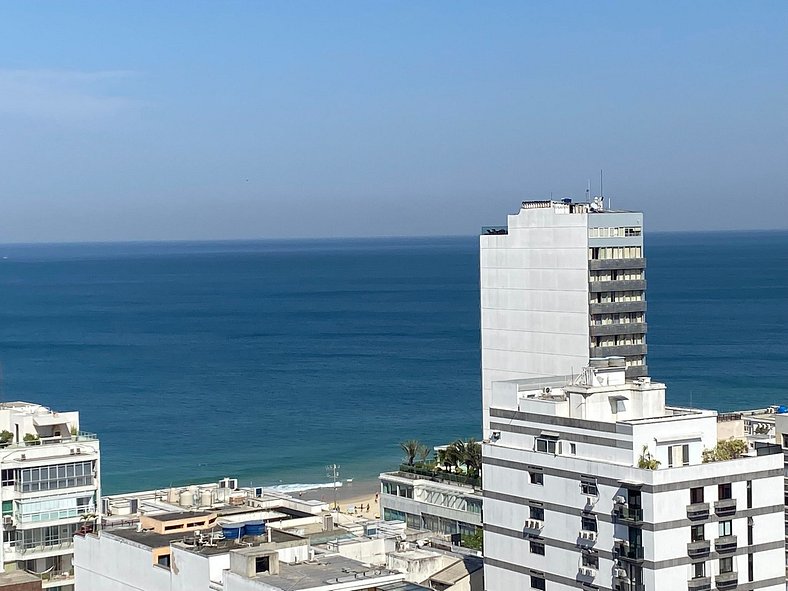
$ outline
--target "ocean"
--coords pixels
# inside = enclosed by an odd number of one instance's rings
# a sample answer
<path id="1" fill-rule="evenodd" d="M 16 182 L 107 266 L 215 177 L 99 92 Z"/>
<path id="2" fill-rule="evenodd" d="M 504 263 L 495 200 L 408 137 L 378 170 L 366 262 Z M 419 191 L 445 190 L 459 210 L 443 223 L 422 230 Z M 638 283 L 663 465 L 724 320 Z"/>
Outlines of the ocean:
<path id="1" fill-rule="evenodd" d="M 236 477 L 244 484 L 290 486 L 328 482 L 326 465 L 338 463 L 342 480 L 368 481 L 400 462 L 399 442 L 413 437 L 431 445 L 480 435 L 478 300 L 478 238 L 474 237 L 224 242 L 25 245 L 0 245 L 0 397 L 4 400 L 28 400 L 61 410 L 80 410 L 82 429 L 98 433 L 102 447 L 102 480 L 105 494 Z M 788 232 L 649 234 L 646 242 L 650 375 L 667 383 L 669 403 L 726 409 L 788 403 Z"/>

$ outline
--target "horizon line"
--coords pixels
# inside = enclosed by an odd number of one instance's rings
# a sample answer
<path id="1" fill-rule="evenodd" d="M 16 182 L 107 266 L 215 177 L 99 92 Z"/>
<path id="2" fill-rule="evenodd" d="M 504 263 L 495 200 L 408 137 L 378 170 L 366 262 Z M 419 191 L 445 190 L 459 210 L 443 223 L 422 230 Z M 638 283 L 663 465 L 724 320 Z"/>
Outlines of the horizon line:
<path id="1" fill-rule="evenodd" d="M 144 239 L 92 240 L 15 241 L 9 242 L 0 242 L 0 246 L 31 246 L 54 245 L 99 245 L 122 244 L 176 244 L 201 243 L 273 242 L 355 240 L 404 239 L 469 238 L 483 235 L 475 232 L 474 234 L 416 234 L 412 235 L 392 234 L 353 236 L 307 236 L 285 237 L 250 237 L 228 238 L 179 238 L 175 239 L 159 238 Z M 731 234 L 752 233 L 788 233 L 788 228 L 759 228 L 757 229 L 719 229 L 697 230 L 653 230 L 645 232 L 643 236 L 671 234 L 720 234 L 727 233 Z"/>

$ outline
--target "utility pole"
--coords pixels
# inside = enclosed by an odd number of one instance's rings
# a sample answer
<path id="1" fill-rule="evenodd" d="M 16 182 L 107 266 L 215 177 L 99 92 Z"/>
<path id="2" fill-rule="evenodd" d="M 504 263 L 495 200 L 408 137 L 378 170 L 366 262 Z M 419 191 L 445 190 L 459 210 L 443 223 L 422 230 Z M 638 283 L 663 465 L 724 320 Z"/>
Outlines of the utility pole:
<path id="1" fill-rule="evenodd" d="M 332 479 L 332 483 L 334 494 L 334 509 L 338 511 L 339 507 L 338 504 L 338 485 L 340 465 L 336 464 L 331 464 L 326 467 L 327 476 Z"/>

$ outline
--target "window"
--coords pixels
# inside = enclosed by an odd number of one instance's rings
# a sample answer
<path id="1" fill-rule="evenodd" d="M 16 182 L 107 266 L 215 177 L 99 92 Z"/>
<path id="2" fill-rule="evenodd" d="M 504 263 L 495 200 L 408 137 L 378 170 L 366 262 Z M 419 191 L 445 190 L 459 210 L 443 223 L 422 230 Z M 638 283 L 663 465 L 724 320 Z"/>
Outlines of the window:
<path id="1" fill-rule="evenodd" d="M 733 557 L 728 557 L 724 558 L 719 558 L 719 570 L 720 574 L 729 573 L 733 573 Z"/>
<path id="2" fill-rule="evenodd" d="M 170 554 L 162 554 L 164 555 L 159 555 L 157 559 L 157 563 L 158 565 L 166 568 L 170 568 L 171 564 L 171 558 Z"/>
<path id="3" fill-rule="evenodd" d="M 549 438 L 541 437 L 536 439 L 536 451 L 545 453 L 549 453 L 556 454 L 556 448 L 557 438 Z"/>
<path id="4" fill-rule="evenodd" d="M 590 568 L 597 569 L 598 571 L 599 565 L 599 557 L 595 554 L 584 552 L 582 555 L 582 566 Z"/>
<path id="5" fill-rule="evenodd" d="M 731 519 L 726 521 L 719 521 L 719 535 L 720 537 L 732 535 L 732 523 Z"/>
<path id="6" fill-rule="evenodd" d="M 704 487 L 698 487 L 696 488 L 690 488 L 690 504 L 704 503 Z"/>
<path id="7" fill-rule="evenodd" d="M 747 481 L 746 483 L 747 505 L 747 509 L 751 509 L 753 505 L 752 488 L 752 481 Z"/>
<path id="8" fill-rule="evenodd" d="M 693 573 L 693 579 L 704 578 L 705 576 L 705 562 L 699 562 L 692 565 Z"/>
<path id="9" fill-rule="evenodd" d="M 581 518 L 581 529 L 585 531 L 590 531 L 597 532 L 597 524 L 596 517 L 592 515 L 583 515 Z"/>
<path id="10" fill-rule="evenodd" d="M 581 481 L 581 494 L 589 496 L 598 496 L 598 490 L 596 482 Z"/>
<path id="11" fill-rule="evenodd" d="M 691 528 L 691 542 L 697 542 L 705 540 L 705 526 L 702 524 L 698 525 L 693 525 Z"/>
<path id="12" fill-rule="evenodd" d="M 748 581 L 753 583 L 754 579 L 754 557 L 752 553 L 748 554 Z"/>
<path id="13" fill-rule="evenodd" d="M 530 506 L 529 509 L 530 518 L 537 520 L 544 521 L 544 509 L 541 507 Z"/>
<path id="14" fill-rule="evenodd" d="M 788 434 L 783 434 L 782 437 L 782 447 L 784 448 L 788 448 Z"/>
<path id="15" fill-rule="evenodd" d="M 545 556 L 545 546 L 543 542 L 534 541 L 530 541 L 529 547 L 530 547 L 530 553 Z"/>
<path id="16" fill-rule="evenodd" d="M 259 556 L 255 558 L 255 572 L 257 573 L 270 572 L 270 556 Z"/>
<path id="17" fill-rule="evenodd" d="M 93 462 L 88 461 L 46 466 L 38 468 L 25 468 L 20 470 L 20 477 L 15 480 L 15 490 L 23 492 L 33 492 L 54 490 L 73 487 L 90 486 L 94 485 L 93 470 Z"/>
<path id="18" fill-rule="evenodd" d="M 731 483 L 726 483 L 718 485 L 718 499 L 723 500 L 732 499 L 732 487 Z"/>
<path id="19" fill-rule="evenodd" d="M 670 446 L 668 455 L 669 461 L 669 467 L 676 467 L 689 465 L 689 444 L 684 444 L 682 445 L 678 445 Z"/>
<path id="20" fill-rule="evenodd" d="M 467 511 L 470 513 L 481 514 L 482 510 L 482 501 L 475 499 L 467 499 Z"/>
<path id="21" fill-rule="evenodd" d="M 538 576 L 532 575 L 530 576 L 531 582 L 531 588 L 543 591 L 546 589 L 546 582 L 544 578 Z"/>
<path id="22" fill-rule="evenodd" d="M 570 454 L 575 455 L 576 455 L 576 444 L 574 443 L 569 443 L 570 449 Z"/>
<path id="23" fill-rule="evenodd" d="M 752 517 L 748 517 L 747 522 L 747 538 L 748 536 L 747 544 L 751 546 L 754 544 L 753 537 L 754 522 Z"/>
<path id="24" fill-rule="evenodd" d="M 0 486 L 9 486 L 14 485 L 19 471 L 18 469 L 4 469 L 1 471 L 0 482 Z"/>
<path id="25" fill-rule="evenodd" d="M 542 472 L 529 471 L 529 476 L 531 484 L 540 485 L 540 486 L 544 484 L 544 476 Z"/>

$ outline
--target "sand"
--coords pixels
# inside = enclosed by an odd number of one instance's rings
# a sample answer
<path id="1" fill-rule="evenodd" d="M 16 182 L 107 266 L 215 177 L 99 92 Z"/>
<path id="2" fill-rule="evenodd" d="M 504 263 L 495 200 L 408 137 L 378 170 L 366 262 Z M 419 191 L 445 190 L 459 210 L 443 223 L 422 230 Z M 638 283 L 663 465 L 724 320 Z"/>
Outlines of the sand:
<path id="1" fill-rule="evenodd" d="M 379 480 L 345 483 L 336 489 L 336 495 L 339 506 L 340 512 L 363 516 L 371 519 L 380 517 L 379 497 L 380 489 Z M 305 499 L 322 501 L 328 503 L 333 507 L 334 501 L 334 488 L 322 488 L 297 493 L 293 496 Z M 349 511 L 352 506 L 355 511 Z"/>

